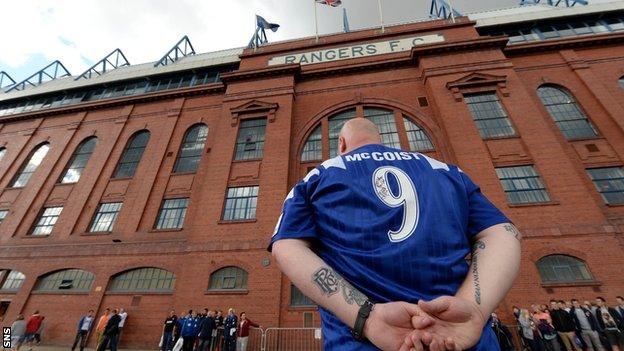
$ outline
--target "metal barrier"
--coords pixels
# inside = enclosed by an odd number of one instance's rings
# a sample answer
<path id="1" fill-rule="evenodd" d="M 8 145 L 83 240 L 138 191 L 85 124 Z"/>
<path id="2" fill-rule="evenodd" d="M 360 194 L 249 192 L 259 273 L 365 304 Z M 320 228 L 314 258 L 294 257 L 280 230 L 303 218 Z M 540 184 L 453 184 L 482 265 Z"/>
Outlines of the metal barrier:
<path id="1" fill-rule="evenodd" d="M 246 351 L 263 351 L 265 348 L 264 349 L 263 344 L 265 337 L 265 331 L 261 329 L 252 327 L 249 331 L 249 337 Z"/>
<path id="2" fill-rule="evenodd" d="M 322 351 L 323 343 L 321 328 L 272 328 L 263 329 L 250 328 L 250 332 L 247 347 L 247 351 Z M 515 350 L 525 351 L 529 349 L 523 345 L 521 336 L 517 325 L 506 325 L 511 333 Z M 216 350 L 222 349 L 217 347 Z"/>
<path id="3" fill-rule="evenodd" d="M 264 348 L 260 351 L 321 351 L 323 343 L 321 329 L 319 328 L 267 328 L 264 332 Z"/>

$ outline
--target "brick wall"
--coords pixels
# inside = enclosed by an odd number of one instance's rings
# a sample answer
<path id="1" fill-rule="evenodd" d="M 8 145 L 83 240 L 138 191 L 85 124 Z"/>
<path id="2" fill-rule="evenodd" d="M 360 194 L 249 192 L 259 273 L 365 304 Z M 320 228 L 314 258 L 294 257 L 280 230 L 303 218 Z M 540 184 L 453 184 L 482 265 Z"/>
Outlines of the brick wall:
<path id="1" fill-rule="evenodd" d="M 601 294 L 611 301 L 624 290 L 620 269 L 623 253 L 624 206 L 606 206 L 584 171 L 587 167 L 623 165 L 624 153 L 624 91 L 617 86 L 624 52 L 622 45 L 596 45 L 575 49 L 545 48 L 537 52 L 519 52 L 481 43 L 471 23 L 451 25 L 431 21 L 437 29 L 418 24 L 387 28 L 386 37 L 441 31 L 449 41 L 473 41 L 473 48 L 460 47 L 412 58 L 410 52 L 324 65 L 310 65 L 296 71 L 275 71 L 228 79 L 225 90 L 196 95 L 162 95 L 149 101 L 124 104 L 122 97 L 113 104 L 67 113 L 58 110 L 43 117 L 25 114 L 20 120 L 0 120 L 0 144 L 8 149 L 0 164 L 0 208 L 11 212 L 0 226 L 0 269 L 20 270 L 27 278 L 17 293 L 0 292 L 0 300 L 11 302 L 4 321 L 12 321 L 18 313 L 29 314 L 37 308 L 46 316 L 45 343 L 69 345 L 79 316 L 92 307 L 100 314 L 105 307 L 125 307 L 130 315 L 122 343 L 122 347 L 152 347 L 158 343 L 161 322 L 170 310 L 235 307 L 263 326 L 303 326 L 303 312 L 315 312 L 314 325 L 320 323 L 316 309 L 290 308 L 290 281 L 283 277 L 265 249 L 289 188 L 307 172 L 308 164 L 301 164 L 299 154 L 308 134 L 326 117 L 348 107 L 374 106 L 392 109 L 412 119 L 428 133 L 436 149 L 432 156 L 456 164 L 473 177 L 490 199 L 508 214 L 525 235 L 520 276 L 500 308 L 500 315 L 508 322 L 512 305 L 526 305 L 555 298 L 589 299 Z M 601 134 L 595 140 L 566 141 L 534 92 L 543 83 L 558 84 L 569 90 Z M 479 135 L 461 94 L 465 91 L 448 88 L 454 82 L 471 91 L 485 88 L 496 92 L 519 136 L 513 138 L 483 141 Z M 552 201 L 540 206 L 509 206 L 493 167 L 532 163 L 545 183 Z M 106 294 L 107 283 L 114 274 L 137 267 L 159 267 L 177 275 L 174 293 L 144 294 Z M 535 264 L 543 256 L 555 253 L 572 255 L 585 260 L 598 283 L 579 286 L 543 286 Z M 93 273 L 96 278 L 89 294 L 48 294 L 31 292 L 38 276 L 64 268 L 80 268 Z M 239 124 L 243 119 L 268 118 L 264 158 L 246 162 L 232 161 Z M 221 222 L 226 188 L 247 185 L 259 185 L 257 220 L 236 223 Z M 208 140 L 197 173 L 171 174 L 185 130 L 198 122 L 208 125 Z M 150 140 L 134 178 L 115 180 L 110 178 L 128 139 L 139 130 L 149 130 Z M 191 197 L 183 230 L 158 232 L 152 229 L 162 198 Z M 98 137 L 97 147 L 78 184 L 56 184 L 76 145 L 89 136 Z M 207 292 L 210 274 L 221 267 L 239 266 L 248 272 L 248 291 L 227 294 Z M 9 188 L 9 182 L 32 149 L 43 142 L 50 142 L 50 152 L 24 189 Z M 124 201 L 113 233 L 95 235 L 86 233 L 96 208 L 101 201 Z M 276 45 L 244 54 L 240 70 L 263 70 L 269 58 L 280 53 L 305 49 L 311 43 L 304 41 Z M 64 205 L 63 212 L 50 237 L 31 237 L 27 233 L 44 205 Z M 365 40 L 379 34 L 373 31 L 332 36 L 326 44 Z M 417 98 L 426 96 L 429 106 L 419 106 Z M 586 144 L 596 144 L 598 152 L 589 152 Z"/>

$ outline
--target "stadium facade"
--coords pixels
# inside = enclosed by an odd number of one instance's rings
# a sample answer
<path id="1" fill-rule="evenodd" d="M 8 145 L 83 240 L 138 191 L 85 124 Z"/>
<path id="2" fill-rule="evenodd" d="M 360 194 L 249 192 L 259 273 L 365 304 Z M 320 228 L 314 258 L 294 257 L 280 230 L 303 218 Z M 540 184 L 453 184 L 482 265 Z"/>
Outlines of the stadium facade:
<path id="1" fill-rule="evenodd" d="M 419 152 L 461 167 L 525 234 L 521 273 L 511 293 L 500 306 L 500 315 L 508 321 L 512 306 L 543 302 L 551 298 L 592 298 L 600 294 L 609 300 L 624 293 L 622 270 L 624 250 L 624 1 L 566 8 L 531 6 L 480 13 L 452 20 L 433 20 L 323 36 L 270 44 L 255 49 L 236 49 L 177 57 L 140 65 L 121 65 L 116 69 L 6 86 L 0 94 L 0 309 L 6 326 L 20 313 L 28 315 L 38 308 L 46 317 L 45 342 L 68 345 L 73 339 L 78 318 L 89 308 L 101 313 L 105 307 L 125 307 L 129 313 L 121 347 L 144 347 L 157 345 L 163 319 L 170 309 L 237 307 L 263 326 L 316 326 L 320 322 L 315 307 L 280 272 L 265 250 L 290 187 L 320 162 L 336 154 L 338 128 L 349 118 L 370 118 L 380 127 L 386 144 Z"/>

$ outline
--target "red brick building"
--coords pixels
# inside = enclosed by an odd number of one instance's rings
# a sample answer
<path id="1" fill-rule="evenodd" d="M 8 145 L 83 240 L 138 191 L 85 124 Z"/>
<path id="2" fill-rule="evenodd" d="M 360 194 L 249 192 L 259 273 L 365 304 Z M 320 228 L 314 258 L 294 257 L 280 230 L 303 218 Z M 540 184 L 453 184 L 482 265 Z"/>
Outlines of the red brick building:
<path id="1" fill-rule="evenodd" d="M 155 346 L 163 319 L 170 309 L 236 307 L 264 326 L 311 326 L 320 323 L 314 307 L 283 277 L 265 249 L 289 188 L 313 166 L 335 154 L 337 132 L 346 118 L 369 118 L 379 125 L 387 144 L 417 151 L 459 166 L 480 184 L 485 194 L 511 217 L 524 234 L 521 276 L 500 308 L 502 316 L 509 316 L 512 304 L 525 305 L 554 298 L 593 298 L 599 294 L 611 302 L 623 293 L 624 234 L 624 3 L 618 2 L 561 9 L 538 6 L 484 13 L 451 21 L 437 20 L 325 36 L 271 44 L 260 48 L 191 55 L 175 61 L 120 67 L 99 75 L 67 76 L 39 84 L 17 84 L 4 88 L 0 95 L 0 314 L 8 326 L 18 313 L 31 314 L 36 308 L 46 316 L 45 342 L 69 345 L 79 316 L 90 308 L 101 314 L 105 307 L 125 307 L 129 314 L 122 347 Z"/>

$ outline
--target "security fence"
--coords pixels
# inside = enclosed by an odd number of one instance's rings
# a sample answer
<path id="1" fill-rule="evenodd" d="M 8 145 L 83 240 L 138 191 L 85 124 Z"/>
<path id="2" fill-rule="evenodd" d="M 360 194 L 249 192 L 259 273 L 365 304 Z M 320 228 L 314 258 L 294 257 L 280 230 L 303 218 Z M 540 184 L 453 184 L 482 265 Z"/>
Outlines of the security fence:
<path id="1" fill-rule="evenodd" d="M 266 329 L 250 328 L 250 333 L 247 346 L 247 351 L 323 351 L 323 336 L 320 328 L 279 328 L 271 327 Z M 512 342 L 516 351 L 525 351 L 529 349 L 521 343 L 522 342 L 517 325 L 506 325 L 512 336 Z"/>

